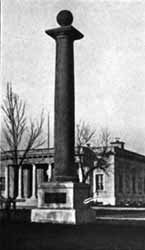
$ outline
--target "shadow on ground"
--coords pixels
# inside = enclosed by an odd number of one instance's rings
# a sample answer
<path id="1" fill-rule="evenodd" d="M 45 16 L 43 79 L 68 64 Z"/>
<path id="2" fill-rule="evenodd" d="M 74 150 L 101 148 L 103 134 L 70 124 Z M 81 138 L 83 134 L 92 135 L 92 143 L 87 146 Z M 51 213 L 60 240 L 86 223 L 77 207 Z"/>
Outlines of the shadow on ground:
<path id="1" fill-rule="evenodd" d="M 145 250 L 145 226 L 127 225 L 118 225 L 96 224 L 81 225 L 77 226 L 69 225 L 61 225 L 39 224 L 30 223 L 26 224 L 12 224 L 4 223 L 0 225 L 0 249 L 3 250 L 56 250 L 60 249 L 67 250 Z"/>

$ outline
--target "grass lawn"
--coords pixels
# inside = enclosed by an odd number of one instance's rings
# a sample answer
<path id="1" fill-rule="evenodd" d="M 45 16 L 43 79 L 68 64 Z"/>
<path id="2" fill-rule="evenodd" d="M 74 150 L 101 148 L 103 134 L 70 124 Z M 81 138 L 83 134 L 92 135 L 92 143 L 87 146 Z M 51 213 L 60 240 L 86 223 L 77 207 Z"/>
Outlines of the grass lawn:
<path id="1" fill-rule="evenodd" d="M 95 224 L 74 226 L 72 225 L 61 225 L 39 224 L 9 224 L 5 223 L 0 225 L 0 249 L 3 250 L 56 250 L 60 249 L 67 250 L 145 250 L 145 226 L 125 225 L 114 225 L 100 224 L 102 225 Z"/>

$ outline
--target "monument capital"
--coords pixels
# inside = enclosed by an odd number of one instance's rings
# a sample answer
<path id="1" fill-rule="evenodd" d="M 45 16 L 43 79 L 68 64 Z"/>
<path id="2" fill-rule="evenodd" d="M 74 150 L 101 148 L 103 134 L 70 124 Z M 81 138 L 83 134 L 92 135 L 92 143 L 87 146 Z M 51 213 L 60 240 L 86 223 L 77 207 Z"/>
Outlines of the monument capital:
<path id="1" fill-rule="evenodd" d="M 51 36 L 52 38 L 56 40 L 56 39 L 61 38 L 65 36 L 66 37 L 70 40 L 75 41 L 73 40 L 78 40 L 82 38 L 83 38 L 83 34 L 80 32 L 75 28 L 71 25 L 73 21 L 73 16 L 71 12 L 67 10 L 63 10 L 59 12 L 57 16 L 57 21 L 60 26 L 60 27 L 52 29 L 47 30 L 45 31 L 47 35 Z"/>
<path id="2" fill-rule="evenodd" d="M 58 28 L 52 29 L 50 29 L 45 31 L 47 35 L 51 36 L 52 38 L 56 40 L 56 39 L 60 37 L 65 36 L 74 41 L 74 40 L 78 40 L 82 38 L 83 38 L 83 34 L 77 30 L 77 29 L 72 26 L 68 25 L 70 26 L 62 26 Z"/>

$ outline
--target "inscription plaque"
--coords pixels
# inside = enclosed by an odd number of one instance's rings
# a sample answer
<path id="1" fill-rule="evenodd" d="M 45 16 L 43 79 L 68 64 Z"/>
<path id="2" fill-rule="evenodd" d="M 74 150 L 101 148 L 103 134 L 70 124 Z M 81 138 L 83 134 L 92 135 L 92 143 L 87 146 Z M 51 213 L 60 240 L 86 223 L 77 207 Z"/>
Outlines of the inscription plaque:
<path id="1" fill-rule="evenodd" d="M 66 203 L 66 193 L 45 193 L 44 196 L 44 202 L 47 203 Z"/>

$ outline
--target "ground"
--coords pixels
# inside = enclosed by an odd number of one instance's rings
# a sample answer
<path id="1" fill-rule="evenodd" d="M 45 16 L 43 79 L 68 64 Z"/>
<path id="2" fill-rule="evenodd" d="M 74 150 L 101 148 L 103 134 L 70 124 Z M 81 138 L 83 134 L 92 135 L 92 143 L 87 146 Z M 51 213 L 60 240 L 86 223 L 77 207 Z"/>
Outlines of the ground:
<path id="1" fill-rule="evenodd" d="M 96 224 L 74 226 L 70 225 L 61 225 L 39 224 L 34 224 L 30 223 L 26 224 L 11 224 L 5 223 L 0 225 L 0 249 L 3 250 L 56 250 L 60 249 L 67 250 L 145 250 L 145 225 L 140 226 L 132 225 L 118 225 Z"/>

